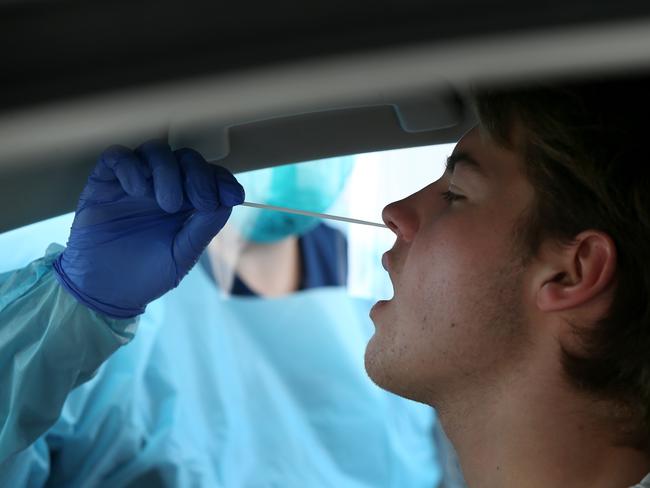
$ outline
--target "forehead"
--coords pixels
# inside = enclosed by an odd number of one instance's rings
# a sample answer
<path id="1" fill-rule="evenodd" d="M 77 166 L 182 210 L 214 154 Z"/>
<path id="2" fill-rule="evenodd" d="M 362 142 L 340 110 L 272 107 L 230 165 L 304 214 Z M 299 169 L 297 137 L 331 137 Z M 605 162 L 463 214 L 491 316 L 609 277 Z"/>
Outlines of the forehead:
<path id="1" fill-rule="evenodd" d="M 470 158 L 477 162 L 481 170 L 492 183 L 504 183 L 519 179 L 524 178 L 524 165 L 523 158 L 515 151 L 504 147 L 498 144 L 486 133 L 477 126 L 467 132 L 460 140 L 455 147 L 452 156 L 462 154 L 466 155 Z M 457 166 L 459 168 L 463 166 L 460 162 Z"/>

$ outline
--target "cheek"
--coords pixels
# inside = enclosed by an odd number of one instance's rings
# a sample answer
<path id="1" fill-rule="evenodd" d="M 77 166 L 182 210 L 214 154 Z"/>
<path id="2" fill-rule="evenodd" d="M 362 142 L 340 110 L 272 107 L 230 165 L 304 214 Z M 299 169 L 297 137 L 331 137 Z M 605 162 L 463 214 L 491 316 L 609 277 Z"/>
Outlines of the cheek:
<path id="1" fill-rule="evenodd" d="M 500 222 L 487 215 L 476 219 L 450 223 L 446 227 L 435 228 L 429 235 L 425 235 L 431 245 L 419 247 L 418 252 L 420 256 L 428 255 L 427 265 L 419 270 L 418 288 L 429 293 L 429 303 L 439 303 L 458 310 L 475 309 L 488 304 L 479 302 L 499 291 L 495 287 L 500 288 L 507 285 L 509 280 L 521 271 L 521 258 L 515 251 L 511 222 Z M 423 258 L 414 255 L 413 268 L 418 262 L 424 262 Z"/>
<path id="2" fill-rule="evenodd" d="M 419 240 L 413 242 L 406 259 L 402 273 L 395 289 L 396 320 L 400 325 L 394 332 L 397 345 L 425 351 L 435 342 L 438 349 L 454 342 L 459 335 L 471 333 L 471 328 L 480 321 L 481 311 L 489 305 L 486 301 L 501 278 L 504 269 L 509 267 L 510 256 L 507 242 L 499 232 L 481 231 L 477 222 L 462 223 L 449 220 L 423 230 Z"/>
<path id="3" fill-rule="evenodd" d="M 423 229 L 410 248 L 400 280 L 406 293 L 414 298 L 419 297 L 425 304 L 430 301 L 426 298 L 437 300 L 444 299 L 453 300 L 453 296 L 437 297 L 431 293 L 443 293 L 448 296 L 450 289 L 460 292 L 471 283 L 476 283 L 478 277 L 493 269 L 500 267 L 504 260 L 508 260 L 508 248 L 505 244 L 504 233 L 492 224 L 493 220 L 478 215 L 475 219 L 448 218 Z"/>

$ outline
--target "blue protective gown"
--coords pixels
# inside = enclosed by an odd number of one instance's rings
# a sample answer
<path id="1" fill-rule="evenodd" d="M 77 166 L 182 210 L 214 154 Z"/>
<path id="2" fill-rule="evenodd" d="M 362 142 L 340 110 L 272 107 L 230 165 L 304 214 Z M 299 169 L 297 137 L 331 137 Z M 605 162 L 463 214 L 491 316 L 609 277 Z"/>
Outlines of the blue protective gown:
<path id="1" fill-rule="evenodd" d="M 433 410 L 382 391 L 367 378 L 363 365 L 363 351 L 373 328 L 367 317 L 369 302 L 349 297 L 340 286 L 307 290 L 285 298 L 264 300 L 248 297 L 223 298 L 204 268 L 197 265 L 177 288 L 151 304 L 140 318 L 136 336 L 135 321 L 107 319 L 79 304 L 57 285 L 49 264 L 59 250 L 51 249 L 50 255 L 17 272 L 0 274 L 0 406 L 3 422 L 0 434 L 0 486 L 187 486 L 372 487 L 435 486 L 440 476 L 432 441 Z M 25 236 L 17 240 L 36 247 L 34 240 Z M 37 234 L 44 241 L 53 236 Z"/>

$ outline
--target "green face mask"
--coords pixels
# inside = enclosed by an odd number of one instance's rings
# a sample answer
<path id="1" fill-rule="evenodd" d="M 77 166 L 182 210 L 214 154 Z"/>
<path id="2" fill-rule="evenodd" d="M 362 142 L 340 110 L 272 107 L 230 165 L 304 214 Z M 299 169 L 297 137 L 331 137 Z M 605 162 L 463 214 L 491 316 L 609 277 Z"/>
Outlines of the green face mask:
<path id="1" fill-rule="evenodd" d="M 235 175 L 244 188 L 247 201 L 321 213 L 325 211 L 333 204 L 340 194 L 352 169 L 354 160 L 354 156 L 346 156 L 305 163 L 274 167 Z M 266 243 L 276 242 L 292 235 L 300 236 L 310 230 L 318 224 L 318 219 L 279 212 L 249 208 L 236 208 L 231 217 L 230 221 L 247 241 Z"/>

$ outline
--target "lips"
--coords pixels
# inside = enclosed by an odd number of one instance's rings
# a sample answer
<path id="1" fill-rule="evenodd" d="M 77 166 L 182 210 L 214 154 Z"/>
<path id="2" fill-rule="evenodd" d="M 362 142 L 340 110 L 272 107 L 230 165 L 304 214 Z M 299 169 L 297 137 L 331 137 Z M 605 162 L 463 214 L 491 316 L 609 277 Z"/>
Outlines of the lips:
<path id="1" fill-rule="evenodd" d="M 384 253 L 381 258 L 382 267 L 385 269 L 392 284 L 393 283 L 393 279 L 391 275 L 391 269 L 393 256 L 391 250 Z M 374 323 L 376 317 L 380 310 L 387 306 L 391 301 L 393 299 L 383 300 L 377 301 L 371 309 L 369 314 Z M 393 288 L 394 290 L 394 283 Z"/>
<path id="2" fill-rule="evenodd" d="M 387 305 L 390 301 L 391 300 L 378 300 L 371 308 L 369 312 L 369 314 L 370 318 L 374 320 L 374 316 L 377 314 L 378 310 L 380 310 Z"/>
<path id="3" fill-rule="evenodd" d="M 393 298 L 395 293 L 395 275 L 394 277 L 395 260 L 394 262 L 395 256 L 393 252 L 395 249 L 391 249 L 383 254 L 381 258 L 382 267 L 386 270 L 387 274 L 392 286 L 393 290 Z"/>
<path id="4" fill-rule="evenodd" d="M 390 273 L 389 264 L 390 257 L 389 255 L 390 251 L 386 251 L 382 256 L 381 260 L 382 266 L 386 271 Z"/>

